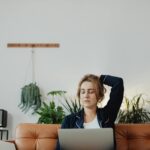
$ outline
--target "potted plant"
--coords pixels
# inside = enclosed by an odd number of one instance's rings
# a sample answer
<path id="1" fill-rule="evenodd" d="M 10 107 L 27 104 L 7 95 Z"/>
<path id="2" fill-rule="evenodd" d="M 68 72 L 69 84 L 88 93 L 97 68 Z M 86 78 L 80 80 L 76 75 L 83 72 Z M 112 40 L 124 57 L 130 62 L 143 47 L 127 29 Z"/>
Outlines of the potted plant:
<path id="1" fill-rule="evenodd" d="M 55 101 L 56 96 L 62 96 L 62 94 L 66 91 L 52 91 L 47 94 L 50 95 L 51 99 L 48 105 L 46 102 L 43 102 L 41 107 L 40 107 L 36 113 L 39 115 L 38 123 L 42 123 L 49 124 L 49 123 L 54 124 L 61 124 L 61 123 L 63 120 L 65 116 L 65 113 L 62 106 L 56 106 Z"/>
<path id="2" fill-rule="evenodd" d="M 61 97 L 61 102 L 60 100 L 61 104 L 69 114 L 72 113 L 76 113 L 82 109 L 82 107 L 79 100 L 77 98 L 71 97 L 65 94 L 68 92 L 64 91 L 60 91 L 62 90 L 58 91 L 52 91 L 48 93 L 48 95 L 52 95 L 53 97 L 57 95 Z"/>
<path id="3" fill-rule="evenodd" d="M 79 112 L 82 108 L 80 101 L 76 98 L 66 97 L 65 98 L 65 103 L 62 103 L 62 104 L 69 114 L 71 113 L 75 113 Z"/>
<path id="4" fill-rule="evenodd" d="M 130 99 L 126 97 L 125 98 L 125 106 L 124 110 L 122 110 L 120 109 L 117 120 L 118 120 L 118 123 L 143 123 L 150 122 L 150 112 L 144 107 L 146 102 L 147 104 L 150 102 L 144 99 L 142 94 L 140 94 L 135 96 L 131 99 Z"/>

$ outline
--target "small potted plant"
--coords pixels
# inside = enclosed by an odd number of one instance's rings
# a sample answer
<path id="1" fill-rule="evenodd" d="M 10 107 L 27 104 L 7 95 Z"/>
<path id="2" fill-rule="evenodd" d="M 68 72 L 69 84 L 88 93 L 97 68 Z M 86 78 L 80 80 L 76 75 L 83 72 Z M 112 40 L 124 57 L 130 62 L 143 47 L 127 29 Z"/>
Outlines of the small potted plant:
<path id="1" fill-rule="evenodd" d="M 65 116 L 65 113 L 62 106 L 56 106 L 55 101 L 55 96 L 63 96 L 61 95 L 65 92 L 63 91 L 52 91 L 47 94 L 51 96 L 51 99 L 48 105 L 46 102 L 42 102 L 42 106 L 40 107 L 36 113 L 39 115 L 38 123 L 42 123 L 47 124 L 51 123 L 52 124 L 61 124 Z"/>
<path id="2" fill-rule="evenodd" d="M 147 104 L 150 102 L 144 99 L 142 94 L 140 94 L 135 96 L 131 99 L 130 99 L 126 97 L 125 98 L 125 108 L 122 110 L 120 109 L 117 120 L 118 120 L 118 123 L 143 123 L 150 122 L 150 112 L 144 107 L 146 102 Z"/>
<path id="3" fill-rule="evenodd" d="M 79 112 L 82 108 L 80 101 L 76 98 L 66 97 L 64 98 L 65 100 L 64 104 L 63 102 L 62 104 L 65 109 L 66 109 L 69 114 L 74 113 L 75 113 Z"/>

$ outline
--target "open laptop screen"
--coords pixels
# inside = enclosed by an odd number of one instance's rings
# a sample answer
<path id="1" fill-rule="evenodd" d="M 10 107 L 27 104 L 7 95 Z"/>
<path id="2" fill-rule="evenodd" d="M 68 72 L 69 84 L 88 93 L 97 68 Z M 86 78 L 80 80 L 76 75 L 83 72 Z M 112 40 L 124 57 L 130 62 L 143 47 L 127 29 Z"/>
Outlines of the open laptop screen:
<path id="1" fill-rule="evenodd" d="M 114 140 L 113 129 L 111 128 L 101 128 L 97 129 L 59 129 L 58 132 L 59 139 L 60 145 L 62 149 L 63 150 L 113 150 L 114 148 Z"/>

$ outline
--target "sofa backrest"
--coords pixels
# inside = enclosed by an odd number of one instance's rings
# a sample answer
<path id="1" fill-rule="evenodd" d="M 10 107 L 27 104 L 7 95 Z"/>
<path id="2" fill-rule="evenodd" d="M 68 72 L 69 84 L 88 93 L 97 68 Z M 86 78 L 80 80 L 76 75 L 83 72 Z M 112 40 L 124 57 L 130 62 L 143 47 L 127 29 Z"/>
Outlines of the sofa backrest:
<path id="1" fill-rule="evenodd" d="M 118 124 L 116 125 L 115 126 L 115 132 L 116 146 L 117 150 L 150 150 L 150 124 Z"/>
<path id="2" fill-rule="evenodd" d="M 55 149 L 58 136 L 57 130 L 61 127 L 60 126 L 59 124 L 39 124 L 23 123 L 24 124 L 19 124 L 16 129 L 16 135 L 15 142 L 17 150 L 53 150 Z"/>
<path id="3" fill-rule="evenodd" d="M 17 150 L 55 150 L 58 136 L 58 130 L 61 126 L 58 124 L 40 124 L 22 123 L 24 124 L 19 124 L 16 129 L 16 137 L 15 142 Z M 116 124 L 115 127 L 115 132 L 116 149 L 119 150 L 150 150 L 150 124 Z"/>

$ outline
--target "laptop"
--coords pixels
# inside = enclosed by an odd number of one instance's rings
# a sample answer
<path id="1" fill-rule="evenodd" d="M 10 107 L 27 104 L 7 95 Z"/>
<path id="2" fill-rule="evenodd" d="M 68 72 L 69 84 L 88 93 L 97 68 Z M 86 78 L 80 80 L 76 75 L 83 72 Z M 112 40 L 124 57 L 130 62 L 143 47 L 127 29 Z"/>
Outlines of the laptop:
<path id="1" fill-rule="evenodd" d="M 97 129 L 59 129 L 58 132 L 59 140 L 61 148 L 61 150 L 114 150 L 114 138 L 113 129 L 111 128 L 101 128 Z"/>

